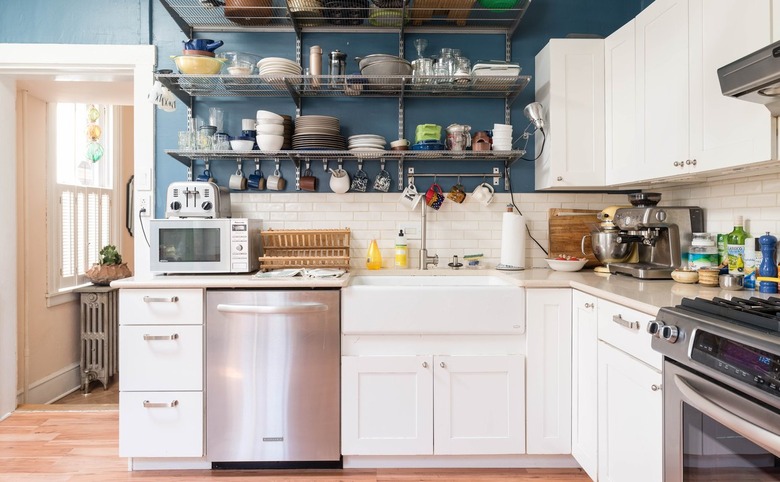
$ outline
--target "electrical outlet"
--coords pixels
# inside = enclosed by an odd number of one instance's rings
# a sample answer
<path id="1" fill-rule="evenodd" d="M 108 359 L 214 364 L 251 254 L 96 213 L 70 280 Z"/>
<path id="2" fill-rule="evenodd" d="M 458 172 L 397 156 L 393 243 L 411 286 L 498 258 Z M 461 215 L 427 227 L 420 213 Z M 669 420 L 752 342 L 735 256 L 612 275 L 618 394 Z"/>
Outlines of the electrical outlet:
<path id="1" fill-rule="evenodd" d="M 407 224 L 401 223 L 403 224 L 399 224 L 399 229 L 404 231 L 404 235 L 408 240 L 415 239 L 420 239 L 421 236 L 419 224 Z"/>
<path id="2" fill-rule="evenodd" d="M 151 216 L 150 195 L 145 193 L 138 193 L 138 209 L 142 216 L 148 217 Z"/>

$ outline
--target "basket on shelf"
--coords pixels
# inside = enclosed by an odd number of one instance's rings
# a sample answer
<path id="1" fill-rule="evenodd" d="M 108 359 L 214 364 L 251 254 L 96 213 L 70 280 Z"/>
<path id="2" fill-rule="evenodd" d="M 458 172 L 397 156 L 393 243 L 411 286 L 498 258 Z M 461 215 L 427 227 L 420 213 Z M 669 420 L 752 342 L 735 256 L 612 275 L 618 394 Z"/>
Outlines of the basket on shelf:
<path id="1" fill-rule="evenodd" d="M 295 268 L 342 268 L 349 271 L 350 235 L 350 229 L 300 230 L 274 230 L 261 231 L 263 254 L 259 259 L 261 270 L 266 271 L 274 269 Z"/>

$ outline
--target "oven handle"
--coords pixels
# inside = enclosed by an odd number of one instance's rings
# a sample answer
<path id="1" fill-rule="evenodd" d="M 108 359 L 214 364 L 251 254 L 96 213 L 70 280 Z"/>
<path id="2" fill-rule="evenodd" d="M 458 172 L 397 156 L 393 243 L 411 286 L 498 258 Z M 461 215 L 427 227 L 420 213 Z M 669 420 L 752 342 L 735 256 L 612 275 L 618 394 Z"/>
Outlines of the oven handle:
<path id="1" fill-rule="evenodd" d="M 728 428 L 744 436 L 774 453 L 780 453 L 780 435 L 758 426 L 730 412 L 716 403 L 702 395 L 692 387 L 679 375 L 674 375 L 674 382 L 679 391 L 700 411 L 714 419 Z"/>
<path id="2" fill-rule="evenodd" d="M 244 305 L 222 304 L 217 304 L 217 310 L 224 313 L 253 314 L 296 314 L 322 312 L 328 310 L 328 306 L 321 303 L 293 303 L 295 304 L 275 305 Z"/>

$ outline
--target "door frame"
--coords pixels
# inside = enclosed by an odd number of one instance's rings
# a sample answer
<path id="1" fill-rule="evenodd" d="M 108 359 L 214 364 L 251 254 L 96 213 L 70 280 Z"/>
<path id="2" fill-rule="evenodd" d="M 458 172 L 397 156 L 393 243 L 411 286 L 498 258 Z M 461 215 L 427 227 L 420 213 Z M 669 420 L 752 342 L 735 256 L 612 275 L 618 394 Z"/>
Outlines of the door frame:
<path id="1" fill-rule="evenodd" d="M 0 239 L 7 253 L 17 253 L 17 209 L 16 167 L 17 157 L 16 107 L 16 79 L 22 76 L 38 76 L 83 75 L 114 74 L 133 75 L 134 131 L 134 154 L 135 200 L 141 193 L 153 203 L 153 175 L 155 146 L 154 105 L 146 100 L 146 96 L 152 84 L 156 61 L 156 46 L 150 45 L 4 44 L 0 44 L 0 116 L 5 119 L 4 129 L 0 129 L 0 162 L 5 172 L 0 178 L 0 202 L 7 214 Z M 17 335 L 18 331 L 17 280 L 17 256 L 0 256 L 0 421 L 16 409 L 17 397 Z M 149 251 L 143 240 L 135 236 L 134 249 L 136 276 L 148 274 Z M 133 209 L 134 217 L 140 214 Z"/>

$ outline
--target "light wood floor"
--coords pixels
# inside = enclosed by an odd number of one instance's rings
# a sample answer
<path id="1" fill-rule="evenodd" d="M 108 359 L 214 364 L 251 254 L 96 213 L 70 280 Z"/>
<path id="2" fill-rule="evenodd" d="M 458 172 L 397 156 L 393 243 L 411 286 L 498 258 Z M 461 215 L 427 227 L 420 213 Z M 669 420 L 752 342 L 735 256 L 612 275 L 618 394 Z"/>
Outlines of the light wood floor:
<path id="1" fill-rule="evenodd" d="M 443 482 L 447 481 L 492 482 L 524 481 L 571 482 L 585 482 L 590 480 L 581 469 L 487 469 L 401 470 L 397 469 L 361 470 L 273 471 L 157 471 L 127 472 L 127 459 L 118 457 L 118 412 L 114 410 L 91 411 L 88 407 L 73 405 L 61 405 L 55 411 L 35 410 L 31 411 L 19 410 L 0 423 L 0 482 L 116 482 L 134 480 L 152 482 L 193 482 L 226 478 L 231 481 L 326 482 Z"/>
<path id="2" fill-rule="evenodd" d="M 108 404 L 118 404 L 119 398 L 119 377 L 116 373 L 111 379 L 105 391 L 103 385 L 98 381 L 91 382 L 89 389 L 89 393 L 84 393 L 81 389 L 77 390 L 54 402 L 53 404 L 58 405 L 67 404 L 84 405 L 99 404 L 103 405 Z"/>

